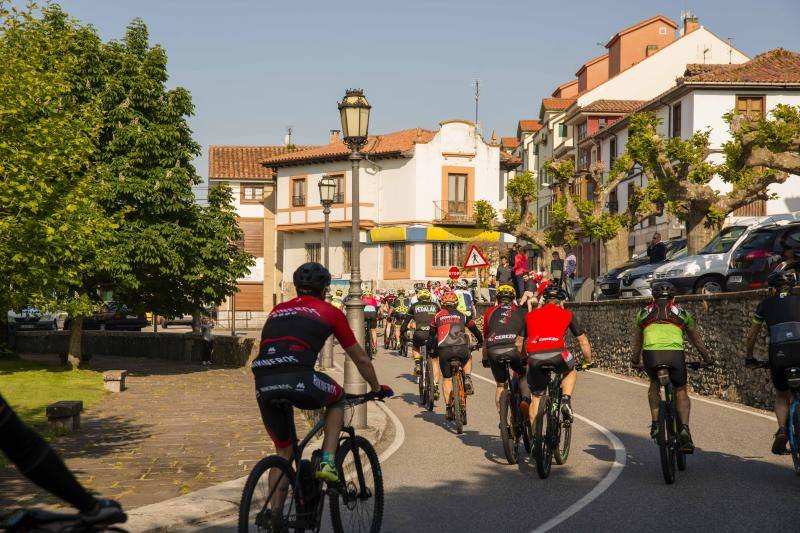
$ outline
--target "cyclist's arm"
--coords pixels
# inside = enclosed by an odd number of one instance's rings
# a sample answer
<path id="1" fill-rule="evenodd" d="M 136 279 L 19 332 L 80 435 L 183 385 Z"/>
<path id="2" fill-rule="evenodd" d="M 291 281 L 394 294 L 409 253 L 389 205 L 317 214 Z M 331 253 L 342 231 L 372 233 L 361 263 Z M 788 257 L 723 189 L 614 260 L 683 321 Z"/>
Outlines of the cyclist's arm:
<path id="1" fill-rule="evenodd" d="M 746 339 L 746 358 L 753 358 L 754 349 L 757 339 L 762 327 L 762 323 L 754 320 L 749 329 Z"/>
<path id="2" fill-rule="evenodd" d="M 640 364 L 641 356 L 641 352 L 643 344 L 643 332 L 642 328 L 637 325 L 634 331 L 634 335 L 632 347 L 631 360 L 631 366 L 637 366 Z"/>
<path id="3" fill-rule="evenodd" d="M 588 363 L 592 361 L 591 345 L 585 333 L 585 331 L 580 325 L 573 314 L 569 327 L 570 331 L 577 340 L 584 359 Z"/>
<path id="4" fill-rule="evenodd" d="M 401 336 L 404 335 L 407 330 L 409 323 L 412 318 L 412 316 L 409 312 L 409 314 L 403 316 L 403 321 L 400 328 Z"/>
<path id="5" fill-rule="evenodd" d="M 475 337 L 478 344 L 483 344 L 483 336 L 480 330 L 472 319 L 467 324 L 468 329 L 472 332 Z"/>
<path id="6" fill-rule="evenodd" d="M 437 350 L 437 343 L 438 339 L 436 318 L 431 322 L 429 330 L 428 339 L 426 345 L 427 351 L 432 354 L 435 354 Z"/>
<path id="7" fill-rule="evenodd" d="M 379 392 L 381 388 L 376 375 L 374 367 L 369 357 L 363 348 L 357 343 L 345 349 L 346 354 L 349 356 L 356 366 L 360 374 L 367 382 L 370 385 L 372 392 Z"/>
<path id="8" fill-rule="evenodd" d="M 698 351 L 706 363 L 711 363 L 712 359 L 708 350 L 701 338 L 696 328 L 692 326 L 693 327 L 687 327 L 686 330 L 687 336 L 690 341 L 695 347 Z"/>

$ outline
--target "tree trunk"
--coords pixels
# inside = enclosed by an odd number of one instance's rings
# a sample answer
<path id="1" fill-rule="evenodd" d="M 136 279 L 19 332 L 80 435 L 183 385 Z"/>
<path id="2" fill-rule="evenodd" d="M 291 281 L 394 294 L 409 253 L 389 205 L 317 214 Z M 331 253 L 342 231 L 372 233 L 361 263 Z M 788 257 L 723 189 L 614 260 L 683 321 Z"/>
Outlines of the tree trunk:
<path id="1" fill-rule="evenodd" d="M 71 321 L 71 326 L 68 351 L 68 361 L 74 371 L 80 366 L 82 358 L 82 337 L 84 316 L 74 316 Z"/>
<path id="2" fill-rule="evenodd" d="M 622 226 L 615 237 L 609 240 L 603 241 L 605 260 L 605 270 L 606 272 L 626 262 L 628 258 L 628 254 L 629 230 Z"/>
<path id="3" fill-rule="evenodd" d="M 691 256 L 696 254 L 712 239 L 719 229 L 718 227 L 706 225 L 706 212 L 697 212 L 691 209 L 685 223 L 687 235 L 687 255 Z"/>

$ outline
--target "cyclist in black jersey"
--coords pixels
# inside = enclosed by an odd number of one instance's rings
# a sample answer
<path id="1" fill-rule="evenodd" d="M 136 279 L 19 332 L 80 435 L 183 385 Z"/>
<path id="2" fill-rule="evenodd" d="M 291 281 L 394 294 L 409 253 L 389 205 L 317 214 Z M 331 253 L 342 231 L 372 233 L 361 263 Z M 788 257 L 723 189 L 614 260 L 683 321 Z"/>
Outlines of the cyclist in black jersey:
<path id="1" fill-rule="evenodd" d="M 420 366 L 420 347 L 426 344 L 429 337 L 430 324 L 435 316 L 441 309 L 438 304 L 432 301 L 432 297 L 430 293 L 427 289 L 421 289 L 417 295 L 418 301 L 411 305 L 400 329 L 401 338 L 405 338 L 406 331 L 412 319 L 415 325 L 414 329 L 413 340 L 414 375 L 420 375 L 421 371 Z M 435 380 L 438 384 L 438 374 L 435 368 L 434 373 Z"/>
<path id="2" fill-rule="evenodd" d="M 0 394 L 0 450 L 17 466 L 21 473 L 37 485 L 72 505 L 82 513 L 84 520 L 92 524 L 125 522 L 126 518 L 119 503 L 112 500 L 97 499 L 81 485 L 52 448 L 34 431 L 24 423 Z"/>
<path id="3" fill-rule="evenodd" d="M 390 316 L 396 325 L 395 330 L 395 339 L 399 347 L 401 340 L 400 326 L 408 315 L 410 304 L 410 299 L 405 294 L 405 290 L 401 288 L 397 292 L 397 296 L 391 304 L 390 309 Z"/>
<path id="4" fill-rule="evenodd" d="M 758 335 L 765 323 L 769 331 L 769 361 L 772 381 L 776 391 L 774 410 L 777 419 L 778 427 L 772 447 L 772 453 L 780 455 L 787 453 L 786 446 L 788 442 L 787 426 L 791 396 L 788 384 L 784 375 L 784 369 L 792 367 L 800 367 L 800 296 L 793 294 L 793 287 L 798 283 L 794 272 L 780 271 L 769 274 L 767 281 L 771 293 L 759 303 L 753 317 L 753 323 L 747 335 L 745 364 L 749 366 L 759 364 L 753 357 L 754 348 Z"/>

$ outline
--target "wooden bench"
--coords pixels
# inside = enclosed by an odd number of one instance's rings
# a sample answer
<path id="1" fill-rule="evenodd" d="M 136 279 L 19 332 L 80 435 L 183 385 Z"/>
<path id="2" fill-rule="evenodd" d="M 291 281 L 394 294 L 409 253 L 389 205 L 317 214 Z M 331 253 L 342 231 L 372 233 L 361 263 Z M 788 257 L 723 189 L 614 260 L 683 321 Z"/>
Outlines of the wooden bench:
<path id="1" fill-rule="evenodd" d="M 128 372 L 127 370 L 110 370 L 103 373 L 104 387 L 109 391 L 118 393 L 126 390 L 126 383 L 125 383 Z"/>
<path id="2" fill-rule="evenodd" d="M 50 427 L 59 430 L 70 432 L 80 428 L 80 414 L 83 408 L 83 401 L 60 401 L 46 406 L 46 414 Z"/>

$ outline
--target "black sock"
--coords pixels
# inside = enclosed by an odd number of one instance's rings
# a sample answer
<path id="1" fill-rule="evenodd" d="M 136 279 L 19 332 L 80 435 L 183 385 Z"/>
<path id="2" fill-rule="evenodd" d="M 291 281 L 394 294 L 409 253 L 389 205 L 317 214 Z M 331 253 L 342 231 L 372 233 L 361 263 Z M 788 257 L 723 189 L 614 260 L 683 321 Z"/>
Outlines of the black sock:
<path id="1" fill-rule="evenodd" d="M 566 403 L 570 403 L 571 400 L 571 396 L 569 395 L 563 395 L 562 400 L 562 402 Z"/>

